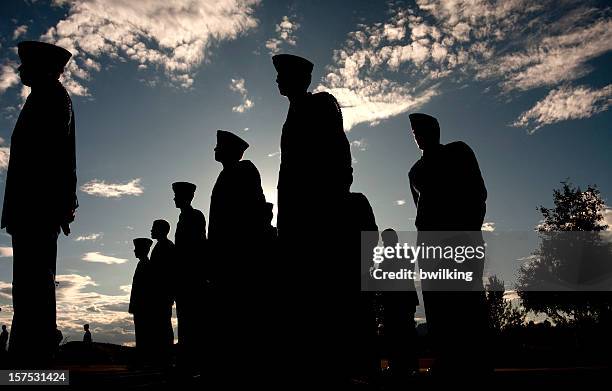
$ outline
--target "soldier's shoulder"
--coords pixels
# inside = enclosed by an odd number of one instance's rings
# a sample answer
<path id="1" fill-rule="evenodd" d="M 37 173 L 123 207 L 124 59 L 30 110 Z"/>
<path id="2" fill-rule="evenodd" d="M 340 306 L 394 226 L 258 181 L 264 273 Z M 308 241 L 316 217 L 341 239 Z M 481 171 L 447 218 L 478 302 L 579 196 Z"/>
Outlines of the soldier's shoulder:
<path id="1" fill-rule="evenodd" d="M 456 152 L 468 152 L 472 153 L 473 152 L 470 146 L 466 143 L 462 141 L 455 141 L 444 145 L 444 147 L 447 151 Z"/>
<path id="2" fill-rule="evenodd" d="M 205 221 L 205 217 L 203 212 L 201 210 L 197 209 L 194 208 L 192 214 L 193 218 L 201 221 Z"/>
<path id="3" fill-rule="evenodd" d="M 237 167 L 241 170 L 244 171 L 258 171 L 256 167 L 252 161 L 248 160 L 240 160 L 238 163 Z"/>
<path id="4" fill-rule="evenodd" d="M 354 202 L 358 202 L 367 201 L 367 197 L 362 193 L 356 192 L 350 192 L 349 195 L 349 199 L 353 201 Z"/>
<path id="5" fill-rule="evenodd" d="M 371 209 L 371 205 L 368 199 L 363 193 L 356 192 L 352 192 L 350 193 L 349 194 L 349 201 L 352 206 L 356 209 L 368 208 Z"/>
<path id="6" fill-rule="evenodd" d="M 204 215 L 202 211 L 198 209 L 194 208 L 192 210 L 192 215 L 197 216 L 202 216 Z"/>
<path id="7" fill-rule="evenodd" d="M 60 83 L 57 83 L 49 88 L 44 89 L 44 94 L 55 99 L 55 102 L 59 102 L 64 104 L 71 103 L 70 95 L 64 86 Z"/>
<path id="8" fill-rule="evenodd" d="M 38 107 L 48 111 L 69 115 L 72 110 L 72 101 L 68 92 L 59 82 L 57 84 L 36 93 L 31 94 L 34 104 Z"/>
<path id="9" fill-rule="evenodd" d="M 322 91 L 311 94 L 311 98 L 312 100 L 320 104 L 326 104 L 330 105 L 339 106 L 337 99 L 330 93 L 325 91 Z"/>
<path id="10" fill-rule="evenodd" d="M 421 157 L 413 164 L 409 171 L 409 176 L 415 175 L 417 172 L 423 168 L 423 164 L 424 164 L 422 157 Z"/>

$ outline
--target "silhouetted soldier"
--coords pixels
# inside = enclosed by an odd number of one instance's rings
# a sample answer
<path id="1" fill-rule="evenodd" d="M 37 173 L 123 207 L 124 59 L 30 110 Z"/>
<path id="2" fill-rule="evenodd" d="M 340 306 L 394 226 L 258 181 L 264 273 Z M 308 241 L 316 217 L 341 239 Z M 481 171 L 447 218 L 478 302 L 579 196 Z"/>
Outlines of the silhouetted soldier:
<path id="1" fill-rule="evenodd" d="M 259 366 L 260 354 L 261 349 L 266 349 L 262 342 L 266 339 L 263 334 L 261 319 L 264 315 L 268 301 L 264 299 L 263 292 L 269 286 L 262 280 L 268 260 L 263 253 L 265 246 L 264 239 L 266 227 L 265 214 L 266 202 L 262 187 L 259 171 L 250 160 L 241 160 L 249 144 L 238 136 L 230 132 L 218 130 L 215 151 L 215 160 L 220 162 L 223 166 L 212 191 L 210 206 L 209 243 L 214 253 L 215 271 L 213 281 L 218 294 L 214 297 L 218 311 L 220 329 L 216 333 L 219 337 L 220 348 L 216 360 L 223 359 L 225 369 L 238 370 L 245 376 L 239 380 L 249 379 L 253 382 L 252 376 L 262 375 L 255 368 L 265 369 Z"/>
<path id="2" fill-rule="evenodd" d="M 2 331 L 0 334 L 0 354 L 4 354 L 6 352 L 7 344 L 9 337 L 9 333 L 7 329 L 6 325 L 2 325 Z"/>
<path id="3" fill-rule="evenodd" d="M 320 360 L 316 362 L 305 358 L 324 350 L 328 340 L 335 337 L 329 333 L 325 320 L 333 311 L 333 303 L 338 292 L 335 279 L 336 271 L 322 271 L 311 263 L 316 260 L 319 264 L 332 265 L 329 261 L 338 259 L 338 249 L 328 241 L 315 241 L 311 238 L 323 238 L 323 226 L 338 226 L 343 204 L 346 200 L 352 178 L 350 147 L 343 128 L 341 109 L 332 94 L 324 92 L 312 94 L 308 92 L 313 65 L 310 61 L 294 55 L 282 54 L 271 58 L 278 74 L 276 80 L 280 94 L 288 98 L 290 105 L 281 136 L 281 161 L 278 184 L 278 214 L 277 223 L 282 264 L 277 267 L 281 272 L 276 279 L 287 300 L 292 303 L 282 309 L 283 317 L 279 330 L 286 335 L 280 337 L 296 341 L 289 351 L 280 354 L 292 356 L 282 364 L 294 365 L 286 370 L 289 376 L 316 382 L 319 375 L 324 376 L 331 365 L 329 361 Z M 317 150 L 313 153 L 312 143 L 304 143 L 305 136 L 314 141 Z"/>
<path id="4" fill-rule="evenodd" d="M 162 364 L 167 364 L 169 359 L 170 350 L 174 342 L 174 335 L 171 321 L 172 315 L 172 306 L 174 302 L 174 289 L 173 285 L 174 281 L 169 277 L 169 272 L 175 265 L 175 246 L 167 237 L 170 231 L 170 224 L 165 220 L 155 220 L 151 230 L 151 238 L 157 241 L 151 253 L 150 261 L 152 284 L 153 289 L 149 294 L 149 304 L 152 315 L 150 331 L 155 337 L 155 351 L 158 356 L 157 361 Z"/>
<path id="5" fill-rule="evenodd" d="M 414 164 L 409 173 L 410 185 L 417 211 L 415 224 L 419 232 L 418 243 L 427 245 L 474 246 L 483 245 L 481 229 L 486 210 L 485 204 L 487 193 L 477 160 L 471 148 L 463 142 L 454 142 L 444 145 L 440 143 L 440 128 L 437 120 L 429 115 L 417 113 L 409 116 L 416 143 L 424 155 Z M 429 335 L 437 346 L 438 356 L 434 370 L 458 372 L 480 370 L 485 357 L 482 349 L 486 335 L 487 319 L 482 276 L 484 261 L 467 261 L 460 265 L 452 260 L 446 264 L 438 260 L 419 260 L 419 268 L 429 271 L 442 267 L 468 270 L 474 273 L 472 282 L 421 280 Z"/>
<path id="6" fill-rule="evenodd" d="M 301 57 L 287 54 L 273 56 L 273 63 L 278 74 L 276 80 L 280 94 L 287 97 L 290 103 L 288 114 L 282 130 L 281 141 L 281 162 L 278 185 L 278 197 L 279 207 L 277 223 L 280 238 L 298 236 L 303 232 L 318 226 L 321 219 L 327 220 L 331 217 L 327 213 L 332 211 L 345 197 L 352 181 L 352 174 L 350 146 L 344 131 L 341 109 L 335 98 L 328 92 L 308 93 L 313 65 L 310 61 Z M 303 141 L 306 135 L 316 142 L 316 154 L 314 155 L 310 144 Z"/>
<path id="7" fill-rule="evenodd" d="M 335 365 L 339 368 L 343 367 L 345 381 L 351 378 L 367 376 L 372 380 L 377 374 L 380 367 L 380 358 L 376 352 L 377 323 L 374 308 L 374 296 L 372 292 L 362 292 L 360 286 L 362 265 L 371 264 L 371 255 L 378 242 L 378 228 L 373 210 L 367 197 L 361 193 L 352 192 L 347 195 L 340 224 L 336 225 L 333 233 L 336 238 L 336 262 L 325 267 L 334 274 L 335 292 L 329 300 L 335 300 L 333 316 L 335 330 L 333 333 L 335 340 L 340 342 L 338 356 L 342 358 Z"/>
<path id="8" fill-rule="evenodd" d="M 419 303 L 414 280 L 401 281 L 401 286 L 394 286 L 398 291 L 385 291 L 380 294 L 383 310 L 384 332 L 385 350 L 388 355 L 392 377 L 396 384 L 403 384 L 418 368 L 418 363 L 416 347 L 417 340 L 416 327 L 414 319 L 416 308 Z M 395 258 L 388 258 L 380 264 L 381 269 L 387 272 L 397 272 L 403 269 L 411 269 L 412 265 L 409 260 L 399 260 Z M 381 234 L 384 247 L 395 247 L 399 240 L 396 232 L 390 228 L 384 230 Z"/>
<path id="9" fill-rule="evenodd" d="M 135 257 L 139 260 L 134 274 L 132 283 L 129 307 L 129 313 L 133 314 L 135 331 L 136 347 L 140 360 L 144 362 L 151 359 L 152 347 L 154 344 L 154 339 L 159 337 L 151 333 L 151 314 L 149 296 L 157 287 L 151 284 L 152 280 L 151 263 L 149 259 L 149 252 L 153 242 L 150 238 L 137 238 L 133 240 Z"/>
<path id="10" fill-rule="evenodd" d="M 77 206 L 76 191 L 75 125 L 71 99 L 58 79 L 71 56 L 70 52 L 57 46 L 40 42 L 27 41 L 18 43 L 18 52 L 21 62 L 19 70 L 22 83 L 32 89 L 16 123 L 11 139 L 9 167 L 7 173 L 1 227 L 12 235 L 13 259 L 13 322 L 9 348 L 16 361 L 23 360 L 25 364 L 45 365 L 51 358 L 55 349 L 55 284 L 57 240 L 60 229 L 68 236 Z"/>
<path id="11" fill-rule="evenodd" d="M 212 191 L 210 208 L 209 239 L 212 245 L 230 245 L 237 240 L 244 241 L 258 240 L 262 236 L 264 228 L 264 219 L 265 197 L 263 193 L 259 171 L 250 160 L 241 160 L 249 144 L 238 136 L 230 132 L 217 130 L 217 144 L 215 148 L 215 160 L 223 164 L 223 169 L 219 175 Z"/>
<path id="12" fill-rule="evenodd" d="M 92 344 L 92 335 L 90 331 L 90 325 L 88 324 L 86 324 L 83 326 L 84 330 L 83 343 L 88 344 Z"/>
<path id="13" fill-rule="evenodd" d="M 206 221 L 202 212 L 192 207 L 191 203 L 195 195 L 196 185 L 186 182 L 176 182 L 171 185 L 174 192 L 175 206 L 181 210 L 175 233 L 176 265 L 177 270 L 176 283 L 176 294 L 175 298 L 178 322 L 178 340 L 180 351 L 179 357 L 181 366 L 186 369 L 190 367 L 195 370 L 200 363 L 198 358 L 203 348 L 201 342 L 201 327 L 199 323 L 200 315 L 206 310 L 202 304 L 201 297 L 204 292 L 205 286 L 204 282 L 207 277 L 204 273 L 208 274 L 205 267 Z"/>

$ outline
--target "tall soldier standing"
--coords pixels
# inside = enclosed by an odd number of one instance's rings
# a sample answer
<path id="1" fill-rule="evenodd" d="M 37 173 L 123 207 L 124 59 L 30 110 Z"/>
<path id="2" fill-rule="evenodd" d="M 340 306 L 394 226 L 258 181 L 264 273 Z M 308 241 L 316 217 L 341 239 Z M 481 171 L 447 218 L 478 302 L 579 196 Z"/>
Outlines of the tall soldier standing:
<path id="1" fill-rule="evenodd" d="M 409 172 L 410 187 L 417 210 L 415 224 L 418 231 L 417 242 L 422 245 L 475 247 L 483 245 L 482 226 L 486 211 L 487 191 L 475 153 L 466 143 L 459 141 L 444 144 L 440 144 L 440 126 L 436 118 L 422 113 L 412 113 L 409 117 L 415 141 L 423 156 L 414 164 Z M 433 340 L 437 356 L 432 372 L 445 376 L 449 373 L 460 373 L 464 376 L 469 373 L 489 371 L 485 353 L 487 333 L 487 311 L 482 277 L 485 263 L 481 260 L 472 260 L 461 263 L 447 262 L 443 259 L 421 259 L 417 265 L 424 271 L 433 271 L 450 267 L 470 272 L 474 276 L 471 282 L 446 280 L 421 280 L 429 336 Z"/>
<path id="2" fill-rule="evenodd" d="M 43 42 L 25 41 L 18 44 L 18 54 L 21 60 L 19 71 L 22 83 L 32 89 L 20 114 L 11 137 L 10 158 L 7 174 L 1 226 L 12 236 L 13 256 L 13 321 L 9 349 L 16 363 L 43 366 L 51 359 L 55 348 L 56 311 L 55 300 L 55 285 L 57 240 L 60 229 L 68 236 L 77 206 L 76 187 L 75 125 L 71 99 L 58 79 L 71 56 L 70 52 L 60 47 Z M 41 338 L 31 338 L 37 334 Z"/>
<path id="3" fill-rule="evenodd" d="M 313 63 L 301 57 L 285 54 L 273 56 L 273 63 L 278 75 L 276 80 L 280 94 L 288 98 L 290 105 L 281 136 L 281 160 L 278 184 L 278 238 L 281 249 L 279 256 L 284 273 L 277 277 L 284 295 L 293 304 L 282 308 L 283 324 L 279 328 L 284 339 L 292 341 L 291 351 L 281 353 L 292 357 L 283 364 L 288 365 L 284 372 L 291 376 L 314 382 L 338 372 L 333 362 L 327 357 L 312 361 L 313 356 L 338 347 L 337 330 L 330 332 L 329 325 L 335 325 L 338 314 L 335 304 L 342 295 L 342 268 L 347 266 L 338 258 L 346 257 L 339 248 L 329 241 L 321 241 L 327 232 L 322 232 L 325 226 L 340 226 L 341 212 L 348 196 L 352 178 L 350 146 L 343 128 L 341 109 L 335 98 L 327 92 L 309 93 Z M 305 143 L 305 137 L 312 142 Z"/>
<path id="4" fill-rule="evenodd" d="M 263 193 L 259 171 L 250 160 L 242 160 L 243 155 L 249 144 L 238 136 L 230 132 L 218 130 L 217 135 L 217 144 L 215 150 L 215 159 L 223 164 L 223 169 L 219 175 L 212 191 L 210 209 L 209 240 L 214 243 L 227 244 L 234 243 L 238 235 L 240 240 L 257 240 L 263 235 L 264 225 L 265 197 Z"/>
<path id="5" fill-rule="evenodd" d="M 263 278 L 269 260 L 264 252 L 265 216 L 265 197 L 262 189 L 259 171 L 251 161 L 242 159 L 243 155 L 249 144 L 238 136 L 230 132 L 218 130 L 215 151 L 215 160 L 224 165 L 212 190 L 210 207 L 209 238 L 210 247 L 214 254 L 215 272 L 212 278 L 216 296 L 214 297 L 216 312 L 220 321 L 215 331 L 217 352 L 216 359 L 224 363 L 217 372 L 224 373 L 229 367 L 231 371 L 240 371 L 244 376 L 225 376 L 223 381 L 228 387 L 244 385 L 245 380 L 251 385 L 258 383 L 259 378 L 265 374 L 267 361 L 262 359 L 262 353 L 267 348 L 266 327 L 262 319 L 266 318 L 268 301 L 263 293 L 269 288 Z"/>
<path id="6" fill-rule="evenodd" d="M 196 369 L 199 364 L 202 347 L 202 333 L 199 323 L 199 315 L 202 311 L 200 297 L 204 288 L 203 263 L 205 259 L 206 221 L 202 212 L 194 208 L 191 204 L 195 194 L 196 185 L 188 182 L 176 182 L 171 185 L 174 192 L 175 206 L 181 210 L 175 233 L 175 246 L 177 265 L 177 275 L 173 285 L 177 288 L 175 298 L 178 322 L 178 340 L 180 351 L 179 357 L 180 363 L 184 369 Z"/>
<path id="7" fill-rule="evenodd" d="M 308 91 L 314 64 L 304 58 L 287 54 L 273 56 L 273 63 L 277 72 L 277 82 L 280 94 L 287 97 L 290 103 L 289 110 L 281 133 L 281 163 L 278 184 L 278 200 L 279 204 L 278 221 L 279 238 L 294 237 L 319 225 L 321 220 L 316 217 L 334 210 L 337 203 L 347 196 L 352 180 L 352 174 L 350 146 L 344 130 L 341 109 L 334 96 L 324 91 L 313 94 Z M 304 143 L 305 136 L 314 141 L 317 149 L 314 155 L 310 143 Z"/>

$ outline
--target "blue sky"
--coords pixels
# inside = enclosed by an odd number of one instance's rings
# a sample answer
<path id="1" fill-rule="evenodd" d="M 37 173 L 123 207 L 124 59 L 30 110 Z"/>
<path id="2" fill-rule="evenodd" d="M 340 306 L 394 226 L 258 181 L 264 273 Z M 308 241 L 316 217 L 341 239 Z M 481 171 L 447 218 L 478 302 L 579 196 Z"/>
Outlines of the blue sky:
<path id="1" fill-rule="evenodd" d="M 245 155 L 259 167 L 268 200 L 275 202 L 280 132 L 289 103 L 277 93 L 270 55 L 279 51 L 303 55 L 315 62 L 312 89 L 331 91 L 341 103 L 354 161 L 355 181 L 352 190 L 366 193 L 372 204 L 380 227 L 413 231 L 415 211 L 407 184 L 407 172 L 420 155 L 409 130 L 408 112 L 423 111 L 439 118 L 443 142 L 465 140 L 476 152 L 489 192 L 487 224 L 498 231 L 531 229 L 540 219 L 535 207 L 551 202 L 552 189 L 567 178 L 580 185 L 596 183 L 609 203 L 612 136 L 610 127 L 612 24 L 610 4 L 598 1 L 456 0 L 419 0 L 415 2 L 328 1 L 322 2 L 166 0 L 136 1 L 75 0 L 71 1 L 8 1 L 0 3 L 0 181 L 4 180 L 11 133 L 26 92 L 18 82 L 15 46 L 20 39 L 41 39 L 60 44 L 74 53 L 63 80 L 72 96 L 76 113 L 80 207 L 71 237 L 59 239 L 58 324 L 72 339 L 80 337 L 79 325 L 90 322 L 99 340 L 121 343 L 134 341 L 126 303 L 135 263 L 130 239 L 148 235 L 152 220 L 165 217 L 174 227 L 179 212 L 173 207 L 170 183 L 185 179 L 199 185 L 194 204 L 208 216 L 210 193 L 220 167 L 213 158 L 216 129 L 235 131 L 252 145 Z M 0 322 L 8 322 L 11 315 L 10 296 L 11 264 L 10 236 L 0 235 Z M 318 141 L 304 134 L 304 144 L 316 159 Z"/>

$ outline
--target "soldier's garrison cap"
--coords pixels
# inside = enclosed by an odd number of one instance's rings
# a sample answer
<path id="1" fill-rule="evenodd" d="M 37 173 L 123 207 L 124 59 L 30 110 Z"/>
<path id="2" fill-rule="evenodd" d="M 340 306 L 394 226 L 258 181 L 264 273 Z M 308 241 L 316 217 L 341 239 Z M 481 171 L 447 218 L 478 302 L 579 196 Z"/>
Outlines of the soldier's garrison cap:
<path id="1" fill-rule="evenodd" d="M 314 64 L 305 58 L 294 55 L 288 54 L 280 54 L 272 57 L 272 60 L 275 68 L 278 73 L 294 73 L 311 74 L 314 66 Z"/>
<path id="2" fill-rule="evenodd" d="M 137 238 L 133 239 L 133 242 L 135 249 L 139 250 L 143 250 L 148 252 L 153 243 L 152 239 L 146 238 Z"/>
<path id="3" fill-rule="evenodd" d="M 18 43 L 18 54 L 22 63 L 22 64 L 31 65 L 41 68 L 46 68 L 61 71 L 65 66 L 71 57 L 72 55 L 69 51 L 61 47 L 48 43 L 36 41 L 23 41 Z"/>
<path id="4" fill-rule="evenodd" d="M 243 152 L 250 146 L 247 142 L 235 134 L 231 132 L 222 130 L 217 130 L 217 145 L 219 145 L 230 150 L 234 150 L 236 151 Z"/>
<path id="5" fill-rule="evenodd" d="M 187 182 L 176 182 L 172 184 L 172 188 L 175 193 L 180 194 L 187 194 L 192 195 L 195 193 L 197 186 L 194 184 Z"/>
<path id="6" fill-rule="evenodd" d="M 436 118 L 427 114 L 421 113 L 413 113 L 409 115 L 410 122 L 413 130 L 421 130 L 434 129 L 439 131 L 439 124 Z"/>

